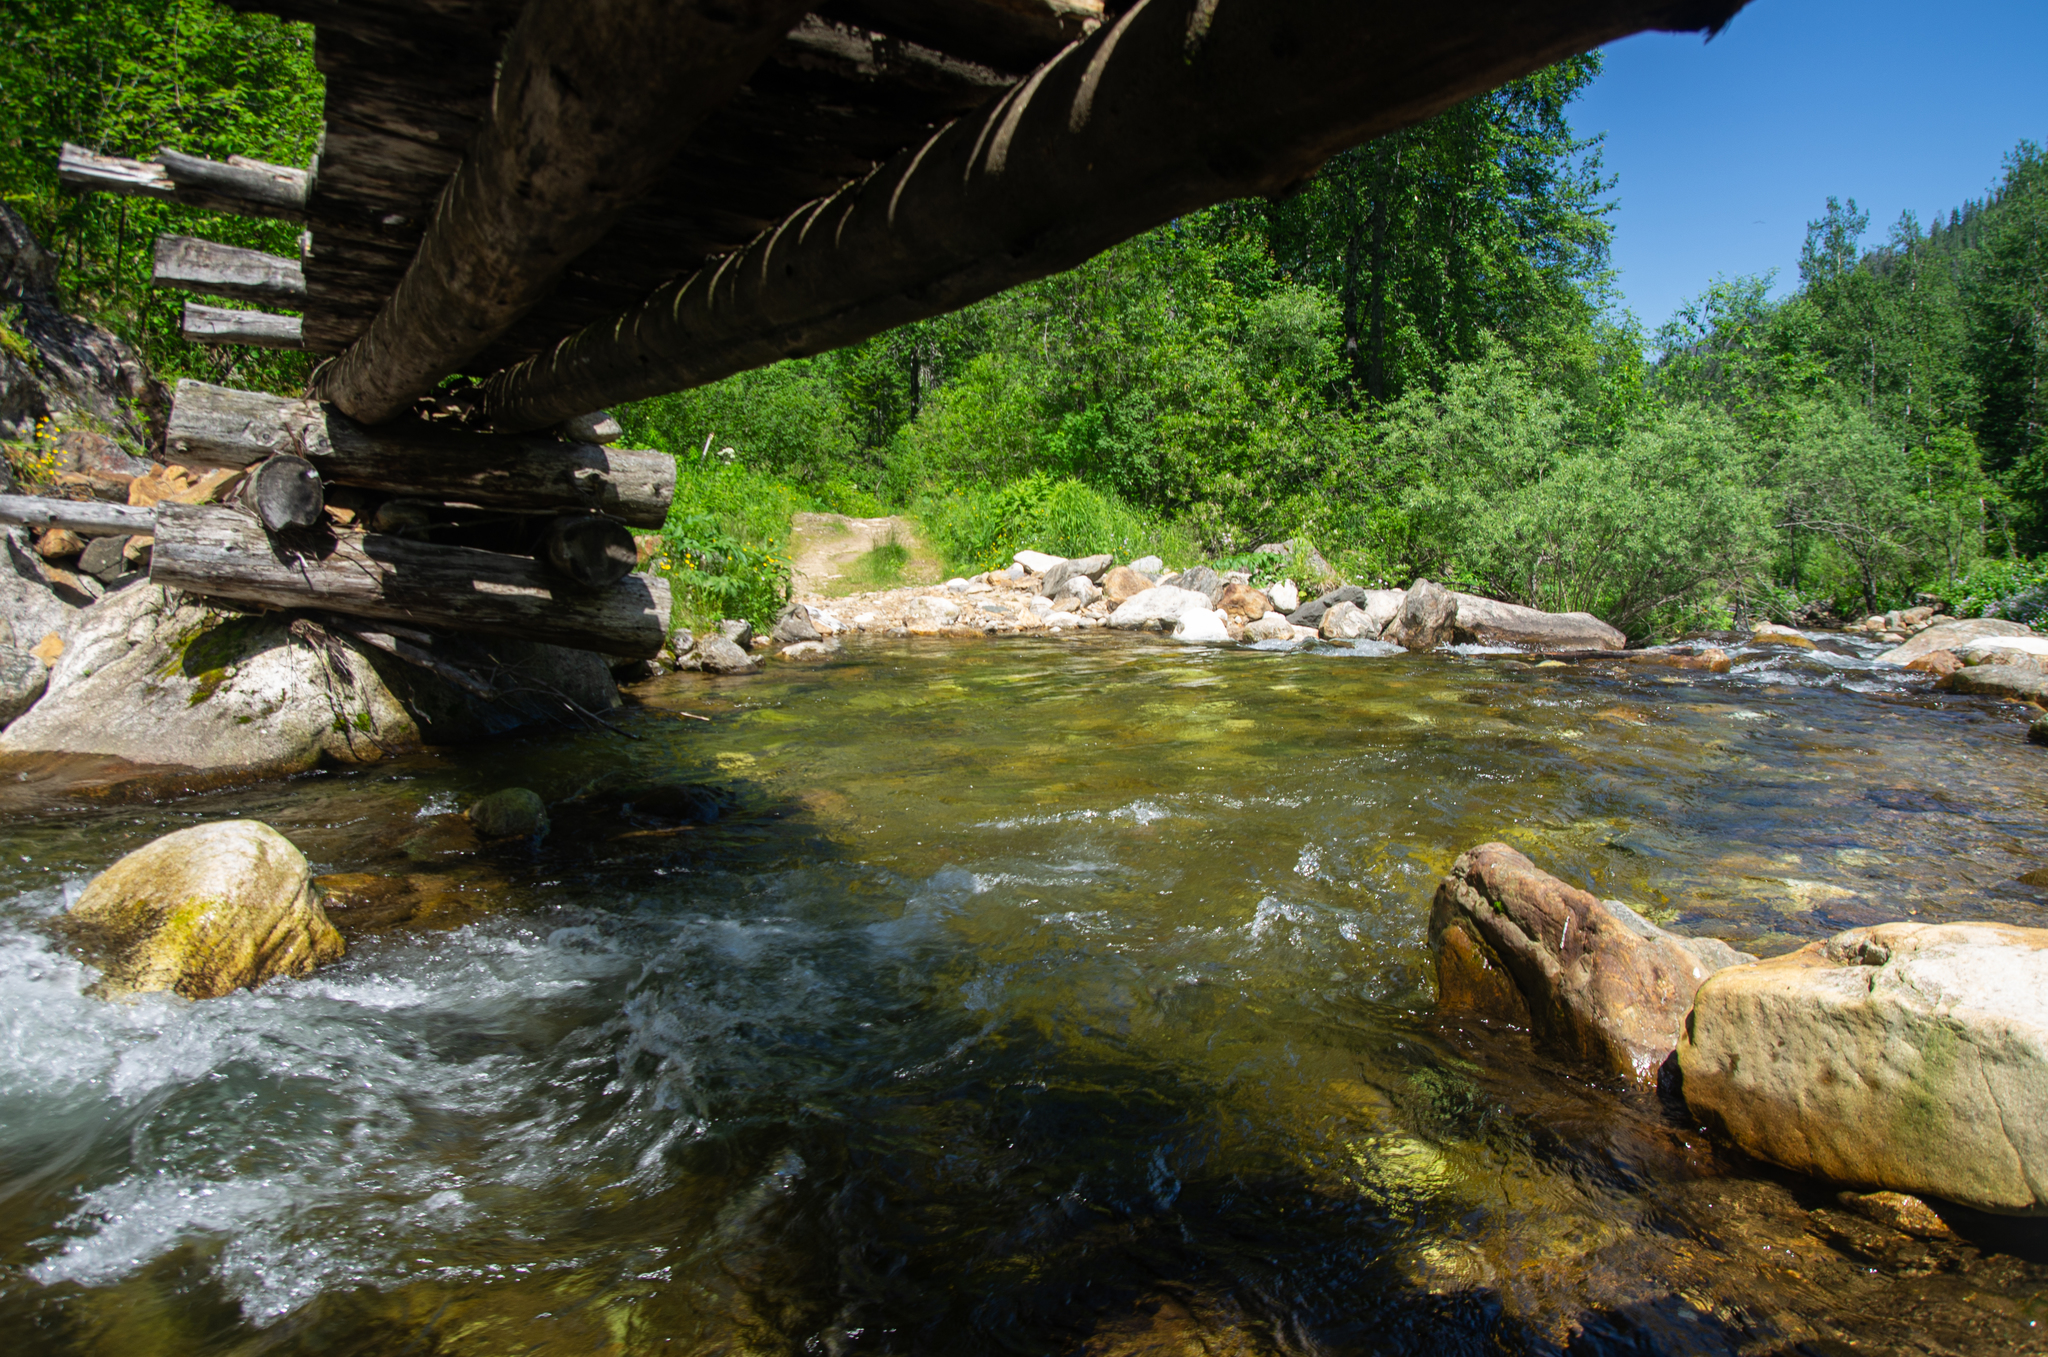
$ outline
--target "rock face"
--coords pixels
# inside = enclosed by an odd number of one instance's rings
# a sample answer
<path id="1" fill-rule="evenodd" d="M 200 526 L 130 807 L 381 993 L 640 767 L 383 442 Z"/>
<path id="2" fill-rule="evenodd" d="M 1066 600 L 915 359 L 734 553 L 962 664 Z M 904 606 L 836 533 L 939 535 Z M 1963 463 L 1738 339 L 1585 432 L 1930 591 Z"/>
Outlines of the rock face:
<path id="1" fill-rule="evenodd" d="M 1437 969 L 1440 1011 L 1467 1014 L 1524 1027 L 1551 1049 L 1609 1073 L 1650 1084 L 1676 1045 L 1695 992 L 1710 974 L 1750 958 L 1715 940 L 1687 938 L 1656 928 L 1617 902 L 1604 902 L 1536 869 L 1529 859 L 1504 843 L 1488 843 L 1462 854 L 1436 894 L 1429 927 Z"/>
<path id="2" fill-rule="evenodd" d="M 1457 599 L 1448 591 L 1425 579 L 1417 579 L 1407 591 L 1399 612 L 1382 633 L 1382 638 L 1412 651 L 1431 650 L 1451 641 L 1458 607 Z"/>
<path id="3" fill-rule="evenodd" d="M 1457 642 L 1487 645 L 1507 645 L 1546 649 L 1624 649 L 1627 639 L 1621 631 L 1584 612 L 1558 614 L 1457 592 L 1453 629 Z"/>
<path id="4" fill-rule="evenodd" d="M 169 990 L 192 999 L 213 998 L 281 976 L 300 976 L 343 955 L 344 945 L 319 903 L 304 856 L 278 832 L 253 820 L 205 824 L 167 835 L 125 856 L 96 877 L 70 909 L 65 928 L 103 975 L 95 991 L 106 996 Z"/>
<path id="5" fill-rule="evenodd" d="M 1116 608 L 1107 621 L 1107 625 L 1116 629 L 1137 629 L 1152 622 L 1175 622 L 1189 609 L 1209 610 L 1209 600 L 1205 594 L 1167 585 L 1153 587 L 1127 600 Z"/>
<path id="6" fill-rule="evenodd" d="M 1877 663 L 1908 665 L 1915 659 L 1936 650 L 1963 651 L 1968 642 L 1982 638 L 2003 636 L 2022 637 L 2035 635 L 2030 627 L 2003 619 L 1981 618 L 1977 619 L 1957 619 L 1934 624 L 1893 649 L 1877 657 Z"/>
<path id="7" fill-rule="evenodd" d="M 1755 966 L 1719 973 L 1700 988 L 1679 1054 L 1686 1103 L 1697 1116 L 1761 1159 L 1846 1184 L 1943 1197 L 1989 1211 L 2048 1215 L 2048 931 L 1984 923 L 1941 925 L 1893 923 L 1849 931 Z"/>
<path id="8" fill-rule="evenodd" d="M 481 738 L 562 712 L 561 696 L 595 712 L 617 704 L 616 688 L 601 656 L 528 642 L 437 638 L 436 654 L 458 666 L 497 675 L 500 689 L 519 691 L 496 705 L 347 637 L 273 617 L 221 612 L 150 583 L 136 582 L 114 592 L 76 616 L 48 677 L 48 692 L 0 736 L 0 753 L 107 754 L 141 764 L 276 775 L 306 770 L 323 762 L 369 763 L 425 743 L 453 743 Z"/>

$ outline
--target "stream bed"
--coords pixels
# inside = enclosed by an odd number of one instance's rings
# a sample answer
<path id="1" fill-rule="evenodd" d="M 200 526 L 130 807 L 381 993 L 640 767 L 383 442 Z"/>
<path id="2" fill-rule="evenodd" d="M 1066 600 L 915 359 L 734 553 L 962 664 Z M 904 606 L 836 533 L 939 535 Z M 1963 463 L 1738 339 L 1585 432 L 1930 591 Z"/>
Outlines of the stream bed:
<path id="1" fill-rule="evenodd" d="M 1925 677 L 1870 667 L 1877 645 L 1831 640 L 1820 653 L 1742 650 L 1730 675 L 1597 665 L 1536 669 L 1500 653 L 1364 659 L 1335 650 L 1185 648 L 1154 637 L 854 643 L 834 663 L 719 683 L 684 676 L 643 686 L 616 734 L 549 732 L 352 771 L 132 805 L 93 798 L 0 819 L 0 1332 L 16 1354 L 1428 1353 L 1796 1354 L 2048 1352 L 2048 1225 L 1956 1214 L 1957 1239 L 1917 1240 L 1863 1220 L 1825 1188 L 1719 1150 L 1672 1109 L 1542 1058 L 1517 1037 L 1437 1020 L 1425 932 L 1431 894 L 1462 849 L 1503 838 L 1554 873 L 1676 928 L 1774 954 L 1847 927 L 1896 918 L 2048 925 L 2048 760 L 2009 705 L 1930 692 Z M 405 876 L 433 902 L 406 925 L 352 936 L 347 959 L 313 977 L 206 1002 L 85 998 L 92 974 L 52 940 L 47 924 L 101 867 L 164 832 L 223 817 L 270 822 L 326 872 Z M 479 795 L 510 785 L 559 803 L 539 849 L 477 851 L 435 828 Z M 682 827 L 635 812 L 678 784 L 714 788 L 717 822 Z"/>

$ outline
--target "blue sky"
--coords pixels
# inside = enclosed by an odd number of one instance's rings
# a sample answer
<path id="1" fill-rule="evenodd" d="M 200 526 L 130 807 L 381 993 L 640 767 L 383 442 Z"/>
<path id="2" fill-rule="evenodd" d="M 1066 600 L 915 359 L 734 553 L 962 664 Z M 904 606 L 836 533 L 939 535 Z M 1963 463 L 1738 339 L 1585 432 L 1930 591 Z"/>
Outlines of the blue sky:
<path id="1" fill-rule="evenodd" d="M 2048 145 L 2048 0 L 1854 0 L 1754 0 L 1719 36 L 1642 34 L 1609 46 L 1603 73 L 1574 107 L 1573 123 L 1582 135 L 1605 131 L 1607 172 L 1619 175 L 1613 254 L 1624 302 L 1651 331 L 1714 278 L 1778 270 L 1779 292 L 1795 282 L 1805 222 L 1822 214 L 1828 195 L 1855 199 L 1871 216 L 1870 244 L 1907 208 L 1924 222 L 1995 185 L 2003 156 L 2023 137 Z"/>

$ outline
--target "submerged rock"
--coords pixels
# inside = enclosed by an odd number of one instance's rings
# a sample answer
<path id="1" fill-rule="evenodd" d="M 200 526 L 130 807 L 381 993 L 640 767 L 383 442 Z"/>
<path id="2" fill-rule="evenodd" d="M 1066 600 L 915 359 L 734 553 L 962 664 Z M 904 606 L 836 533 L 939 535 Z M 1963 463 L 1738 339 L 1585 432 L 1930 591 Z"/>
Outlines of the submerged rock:
<path id="1" fill-rule="evenodd" d="M 481 838 L 487 840 L 526 839 L 537 838 L 546 833 L 549 823 L 545 805 L 539 795 L 526 788 L 508 788 L 485 796 L 469 808 L 467 816 Z"/>
<path id="2" fill-rule="evenodd" d="M 1753 959 L 1716 940 L 1684 937 L 1657 928 L 1617 901 L 1604 902 L 1537 869 L 1529 859 L 1503 842 L 1480 845 L 1460 856 L 1435 895 L 1429 932 L 1437 969 L 1439 1010 L 1519 1025 L 1556 1051 L 1609 1073 L 1649 1084 L 1677 1044 L 1695 992 L 1711 974 Z"/>
<path id="3" fill-rule="evenodd" d="M 344 944 L 319 904 L 305 856 L 277 831 L 256 821 L 229 821 L 197 826 L 167 835 L 125 856 L 96 877 L 70 909 L 65 928 L 103 975 L 94 992 L 107 996 L 168 990 L 192 999 L 213 998 L 281 976 L 300 976 L 343 955 Z"/>
<path id="4" fill-rule="evenodd" d="M 1718 973 L 1699 989 L 1678 1055 L 1686 1104 L 1701 1120 L 1758 1158 L 1847 1185 L 1937 1196 L 1996 1213 L 2048 1214 L 2048 931 L 1985 923 L 1941 925 L 1889 923 L 1847 932 L 1757 965 Z"/>

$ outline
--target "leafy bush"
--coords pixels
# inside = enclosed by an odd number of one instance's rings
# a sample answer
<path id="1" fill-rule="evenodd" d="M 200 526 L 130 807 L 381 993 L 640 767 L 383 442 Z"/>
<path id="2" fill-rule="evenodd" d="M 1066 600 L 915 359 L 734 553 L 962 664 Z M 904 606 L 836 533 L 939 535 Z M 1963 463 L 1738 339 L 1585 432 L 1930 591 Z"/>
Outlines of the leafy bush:
<path id="1" fill-rule="evenodd" d="M 1030 549 L 1068 557 L 1107 553 L 1122 561 L 1149 554 L 1184 562 L 1196 556 L 1193 541 L 1184 528 L 1149 517 L 1115 496 L 1070 479 L 1058 480 L 1041 472 L 1012 482 L 993 492 L 962 491 L 947 495 L 926 495 L 911 507 L 950 569 L 969 572 L 1005 566 L 1017 550 Z"/>
<path id="2" fill-rule="evenodd" d="M 1928 585 L 1926 592 L 1942 599 L 1952 613 L 1959 617 L 2002 617 L 2032 625 L 2048 611 L 2048 559 L 2030 561 L 2021 557 L 1979 559 L 1953 578 Z"/>
<path id="3" fill-rule="evenodd" d="M 675 595 L 675 623 L 706 628 L 725 618 L 744 618 L 759 627 L 770 625 L 791 594 L 789 562 L 775 551 L 750 546 L 726 531 L 715 517 L 708 514 L 672 515 L 663 530 L 663 573 L 671 580 Z"/>

